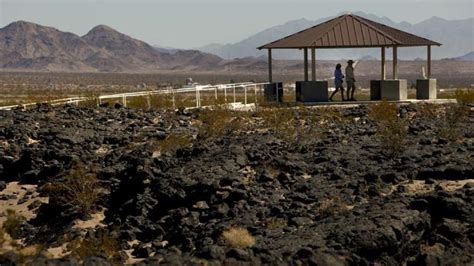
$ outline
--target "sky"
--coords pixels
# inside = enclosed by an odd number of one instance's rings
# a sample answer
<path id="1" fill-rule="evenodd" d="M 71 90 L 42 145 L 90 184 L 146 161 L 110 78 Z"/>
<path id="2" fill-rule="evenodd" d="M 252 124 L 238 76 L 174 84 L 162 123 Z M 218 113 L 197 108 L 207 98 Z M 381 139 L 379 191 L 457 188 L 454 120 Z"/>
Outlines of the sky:
<path id="1" fill-rule="evenodd" d="M 361 11 L 387 17 L 397 22 L 406 21 L 413 24 L 435 16 L 451 20 L 474 17 L 474 0 L 330 0 L 239 0 L 75 0 L 0 0 L 0 28 L 14 21 L 23 20 L 54 27 L 60 30 L 83 35 L 96 25 L 102 24 L 107 25 L 121 32 L 154 45 L 179 48 L 197 48 L 212 43 L 234 43 L 270 27 L 292 20 L 304 18 L 311 20 L 335 15 L 347 11 L 352 12 Z"/>

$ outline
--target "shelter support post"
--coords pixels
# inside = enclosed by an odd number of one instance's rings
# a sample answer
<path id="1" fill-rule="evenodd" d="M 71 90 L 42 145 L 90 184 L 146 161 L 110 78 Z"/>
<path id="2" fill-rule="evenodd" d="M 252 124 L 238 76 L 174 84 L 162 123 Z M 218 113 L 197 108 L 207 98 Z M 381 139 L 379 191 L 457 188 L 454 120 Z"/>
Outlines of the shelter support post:
<path id="1" fill-rule="evenodd" d="M 313 48 L 311 50 L 312 67 L 312 81 L 316 81 L 316 50 L 317 49 Z"/>
<path id="2" fill-rule="evenodd" d="M 268 49 L 268 76 L 269 74 L 268 81 L 270 83 L 272 83 L 272 50 L 270 49 Z"/>
<path id="3" fill-rule="evenodd" d="M 306 48 L 304 48 L 304 81 L 308 81 L 308 49 Z"/>
<path id="4" fill-rule="evenodd" d="M 427 47 L 427 79 L 430 79 L 431 77 L 431 47 L 429 44 Z"/>
<path id="5" fill-rule="evenodd" d="M 385 80 L 386 78 L 386 60 L 385 47 L 382 47 L 381 50 L 381 80 Z"/>
<path id="6" fill-rule="evenodd" d="M 393 46 L 393 74 L 392 79 L 394 80 L 398 79 L 398 74 L 397 57 L 397 46 Z"/>

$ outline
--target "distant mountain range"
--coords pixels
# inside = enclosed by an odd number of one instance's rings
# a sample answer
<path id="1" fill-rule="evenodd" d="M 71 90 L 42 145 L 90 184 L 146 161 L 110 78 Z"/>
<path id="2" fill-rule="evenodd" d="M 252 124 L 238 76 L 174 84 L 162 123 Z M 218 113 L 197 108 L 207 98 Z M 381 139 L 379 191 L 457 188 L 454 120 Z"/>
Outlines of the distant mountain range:
<path id="1" fill-rule="evenodd" d="M 268 29 L 241 42 L 235 44 L 222 46 L 214 44 L 201 49 L 205 51 L 154 47 L 142 41 L 133 38 L 104 25 L 96 26 L 83 36 L 61 31 L 57 29 L 23 21 L 14 22 L 0 29 L 0 69 L 6 70 L 84 72 L 140 72 L 183 71 L 207 72 L 214 71 L 234 73 L 238 72 L 253 73 L 257 71 L 266 71 L 267 65 L 265 55 L 256 50 L 257 46 L 301 29 L 317 23 L 304 20 L 299 20 Z M 472 20 L 450 22 L 440 19 L 431 19 L 432 23 L 424 22 L 414 25 L 403 23 L 396 24 L 400 27 L 425 29 L 436 28 L 440 31 L 445 30 L 447 36 L 438 38 L 431 36 L 427 37 L 445 44 L 442 48 L 434 48 L 435 57 L 450 58 L 456 60 L 473 60 L 473 31 L 466 33 L 466 28 L 474 27 L 465 23 Z M 348 54 L 349 50 L 339 49 L 324 54 L 322 50 L 318 54 L 319 60 L 325 57 L 348 58 L 361 58 L 366 61 L 376 59 L 379 54 L 366 49 L 355 50 Z M 275 68 L 300 67 L 300 62 L 288 62 L 280 61 L 275 63 Z M 274 53 L 281 58 L 301 58 L 301 53 L 290 52 Z M 393 22 L 387 18 L 371 18 L 392 26 Z M 417 55 L 422 61 L 425 57 L 425 50 L 422 55 Z M 453 38 L 448 43 L 447 38 Z M 454 51 L 448 53 L 444 50 Z M 405 55 L 402 50 L 401 57 Z M 459 57 L 460 53 L 466 55 Z M 229 59 L 235 57 L 239 59 Z"/>
<path id="2" fill-rule="evenodd" d="M 404 22 L 397 23 L 386 17 L 380 17 L 372 14 L 368 14 L 361 12 L 355 12 L 354 14 L 368 19 L 442 43 L 442 46 L 433 48 L 433 58 L 435 59 L 456 57 L 473 51 L 474 47 L 474 18 L 459 20 L 446 20 L 438 17 L 434 17 L 415 24 Z M 268 28 L 239 42 L 231 44 L 211 44 L 197 49 L 201 51 L 214 54 L 226 59 L 239 58 L 252 56 L 257 57 L 265 55 L 266 51 L 260 51 L 255 48 L 262 45 L 318 24 L 330 19 L 334 17 L 320 18 L 322 19 L 312 20 L 302 19 L 290 21 L 284 24 Z M 380 51 L 377 49 L 333 49 L 329 50 L 321 50 L 317 53 L 319 58 L 324 59 L 359 58 L 366 56 L 380 58 Z M 405 59 L 426 58 L 426 48 L 406 48 L 400 50 L 399 57 Z M 302 59 L 302 52 L 294 50 L 277 50 L 273 53 L 275 58 L 284 59 Z"/>
<path id="3" fill-rule="evenodd" d="M 192 50 L 174 50 L 155 48 L 144 42 L 130 37 L 107 26 L 101 25 L 95 27 L 82 37 L 55 29 L 24 21 L 19 21 L 10 24 L 0 30 L 0 68 L 15 70 L 55 71 L 98 72 L 154 72 L 162 70 L 203 68 L 210 67 L 218 67 L 226 60 L 214 55 Z"/>
<path id="4" fill-rule="evenodd" d="M 462 56 L 453 58 L 454 60 L 463 61 L 474 61 L 474 51 L 470 52 Z"/>

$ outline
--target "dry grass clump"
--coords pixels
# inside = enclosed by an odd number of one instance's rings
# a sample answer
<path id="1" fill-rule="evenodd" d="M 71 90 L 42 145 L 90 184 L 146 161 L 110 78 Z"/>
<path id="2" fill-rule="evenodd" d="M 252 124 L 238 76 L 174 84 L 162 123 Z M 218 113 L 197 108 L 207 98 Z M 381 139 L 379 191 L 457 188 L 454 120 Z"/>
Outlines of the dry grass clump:
<path id="1" fill-rule="evenodd" d="M 446 106 L 444 116 L 443 124 L 439 131 L 440 136 L 448 140 L 452 141 L 456 141 L 462 137 L 462 132 L 460 128 L 460 124 L 467 119 L 469 110 L 466 106 L 459 104 L 452 105 Z"/>
<path id="2" fill-rule="evenodd" d="M 83 95 L 81 96 L 86 98 L 85 100 L 78 103 L 78 106 L 82 107 L 93 108 L 97 107 L 98 105 L 98 98 L 99 94 L 95 92 L 91 91 L 83 94 Z"/>
<path id="3" fill-rule="evenodd" d="M 151 108 L 150 99 L 148 96 L 137 96 L 133 97 L 127 97 L 126 101 L 127 103 L 127 107 L 137 109 L 148 110 Z"/>
<path id="4" fill-rule="evenodd" d="M 166 139 L 160 140 L 155 142 L 155 146 L 154 149 L 161 154 L 168 153 L 175 153 L 178 149 L 183 148 L 192 144 L 192 136 L 186 134 L 172 133 L 165 138 Z"/>
<path id="5" fill-rule="evenodd" d="M 176 107 L 174 103 L 173 102 L 173 98 L 172 94 L 151 94 L 149 97 L 150 108 L 153 109 L 171 109 Z"/>
<path id="6" fill-rule="evenodd" d="M 328 217 L 333 215 L 342 214 L 348 212 L 351 208 L 351 207 L 338 198 L 329 198 L 323 200 L 317 210 L 318 215 L 322 217 Z"/>
<path id="7" fill-rule="evenodd" d="M 232 247 L 237 248 L 247 248 L 253 246 L 256 242 L 255 238 L 250 234 L 246 228 L 236 227 L 232 227 L 222 233 L 222 237 L 227 244 Z"/>
<path id="8" fill-rule="evenodd" d="M 89 214 L 95 210 L 95 205 L 103 191 L 98 178 L 95 173 L 83 166 L 77 166 L 70 171 L 70 172 L 61 183 L 54 184 L 49 187 L 48 192 L 50 198 L 50 202 L 55 202 L 64 205 L 70 205 L 75 208 L 79 214 L 84 216 Z"/>
<path id="9" fill-rule="evenodd" d="M 387 155 L 395 157 L 399 156 L 404 150 L 406 146 L 406 137 L 408 133 L 408 121 L 397 116 L 397 106 L 384 100 L 379 103 L 373 105 L 369 107 L 369 118 L 376 123 L 377 129 L 377 135 L 379 138 L 383 152 Z"/>
<path id="10" fill-rule="evenodd" d="M 9 234 L 13 239 L 16 239 L 18 235 L 19 230 L 22 223 L 25 222 L 25 218 L 22 216 L 17 214 L 14 210 L 10 209 L 6 209 L 6 220 L 3 225 L 3 229 L 5 233 Z"/>
<path id="11" fill-rule="evenodd" d="M 292 145 L 301 144 L 305 144 L 320 138 L 322 137 L 321 125 L 323 122 L 322 116 L 315 114 L 314 110 L 310 110 L 303 106 L 296 108 L 271 107 L 261 108 L 256 113 L 256 115 L 262 118 L 264 127 L 270 129 L 273 134 L 280 139 L 285 141 Z"/>
<path id="12" fill-rule="evenodd" d="M 456 99 L 458 104 L 463 105 L 473 104 L 474 102 L 474 90 L 467 89 L 469 90 L 456 90 L 455 93 L 455 99 Z"/>
<path id="13" fill-rule="evenodd" d="M 420 117 L 428 119 L 435 119 L 438 117 L 439 113 L 439 107 L 434 104 L 430 103 L 423 103 L 418 105 L 418 113 Z"/>
<path id="14" fill-rule="evenodd" d="M 267 108 L 263 108 L 256 114 L 263 119 L 265 127 L 270 129 L 277 137 L 290 142 L 296 142 L 298 130 L 297 127 L 301 126 L 297 124 L 295 112 L 292 108 L 268 107 Z"/>
<path id="15" fill-rule="evenodd" d="M 286 227 L 288 224 L 288 223 L 287 219 L 283 218 L 272 217 L 266 221 L 266 227 L 269 229 L 274 229 Z"/>
<path id="16" fill-rule="evenodd" d="M 101 256 L 105 257 L 108 261 L 112 262 L 118 265 L 121 263 L 120 250 L 121 250 L 120 243 L 117 237 L 112 236 L 105 231 L 101 230 L 95 232 L 94 236 L 88 235 L 84 237 L 80 237 L 70 242 L 67 246 L 67 250 L 71 252 L 71 255 L 79 259 L 79 260 L 83 260 L 88 257 L 95 256 Z"/>
<path id="17" fill-rule="evenodd" d="M 242 120 L 245 115 L 244 113 L 236 112 L 232 111 L 225 105 L 218 105 L 214 107 L 215 108 L 202 110 L 199 114 L 199 118 L 198 119 L 202 122 L 199 127 L 199 137 L 203 139 L 207 139 L 215 137 L 220 137 L 238 131 L 236 130 L 242 129 L 244 125 Z"/>

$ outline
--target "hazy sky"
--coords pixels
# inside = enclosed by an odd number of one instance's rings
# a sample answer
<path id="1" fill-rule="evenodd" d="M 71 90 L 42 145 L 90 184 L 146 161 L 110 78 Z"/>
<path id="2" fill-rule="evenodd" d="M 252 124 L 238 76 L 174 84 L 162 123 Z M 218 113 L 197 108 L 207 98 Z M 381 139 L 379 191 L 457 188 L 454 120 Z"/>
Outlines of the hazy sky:
<path id="1" fill-rule="evenodd" d="M 305 18 L 313 20 L 318 18 L 332 16 L 344 11 L 360 11 L 388 17 L 397 22 L 404 21 L 415 23 L 434 16 L 450 19 L 462 19 L 474 16 L 474 0 L 330 0 L 291 0 L 173 0 L 135 0 L 0 0 L 0 28 L 14 21 L 21 20 L 29 21 L 82 35 L 98 24 L 104 24 L 112 27 L 119 31 L 152 44 L 182 48 L 193 48 L 212 43 L 230 43 L 239 41 L 264 29 L 295 19 Z"/>

